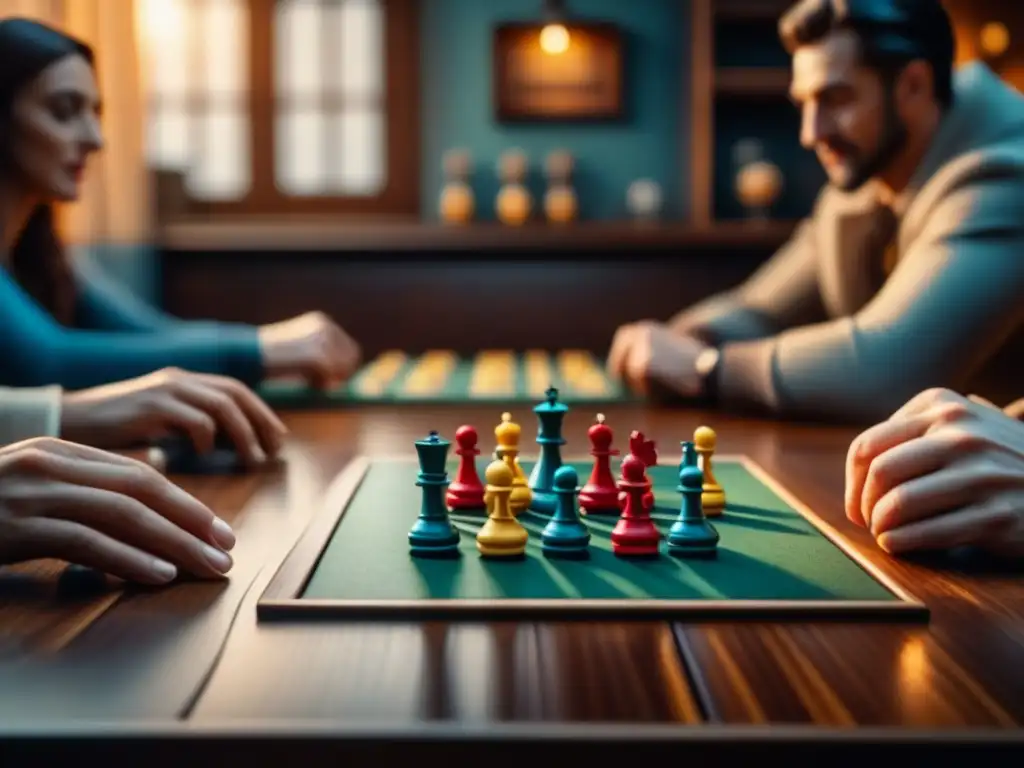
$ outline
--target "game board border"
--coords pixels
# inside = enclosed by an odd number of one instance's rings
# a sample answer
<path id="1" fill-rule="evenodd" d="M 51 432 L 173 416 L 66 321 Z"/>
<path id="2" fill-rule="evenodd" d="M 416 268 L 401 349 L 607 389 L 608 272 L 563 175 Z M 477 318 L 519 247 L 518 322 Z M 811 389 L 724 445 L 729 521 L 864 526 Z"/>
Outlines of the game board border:
<path id="1" fill-rule="evenodd" d="M 893 601 L 871 600 L 569 600 L 318 600 L 301 598 L 348 507 L 375 461 L 416 461 L 408 456 L 378 455 L 356 455 L 330 485 L 324 499 L 325 512 L 316 516 L 283 560 L 256 603 L 258 622 L 280 622 L 321 619 L 433 620 L 446 619 L 473 620 L 546 619 L 555 618 L 561 621 L 617 619 L 687 621 L 755 621 L 854 620 L 869 618 L 875 621 L 929 623 L 930 611 L 926 604 L 858 551 L 836 530 L 746 454 L 721 454 L 717 461 L 739 463 L 812 525 L 837 548 L 897 599 Z M 566 463 L 585 461 L 588 457 L 563 457 Z M 659 460 L 660 467 L 674 464 Z"/>

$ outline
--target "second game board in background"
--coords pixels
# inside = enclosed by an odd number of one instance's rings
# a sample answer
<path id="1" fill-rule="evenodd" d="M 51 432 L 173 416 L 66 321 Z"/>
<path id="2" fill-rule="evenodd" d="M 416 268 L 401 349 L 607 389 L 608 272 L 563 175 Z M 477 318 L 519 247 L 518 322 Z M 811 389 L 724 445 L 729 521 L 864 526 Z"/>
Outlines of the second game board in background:
<path id="1" fill-rule="evenodd" d="M 549 386 L 558 387 L 562 400 L 573 404 L 626 402 L 635 399 L 622 385 L 608 376 L 600 359 L 585 350 L 542 351 L 484 350 L 469 358 L 461 357 L 451 350 L 430 350 L 419 356 L 395 350 L 383 353 L 362 367 L 347 385 L 335 391 L 323 393 L 313 391 L 301 382 L 268 382 L 259 389 L 261 396 L 272 406 L 281 408 L 320 407 L 350 403 L 436 404 L 480 402 L 531 402 L 541 399 Z"/>

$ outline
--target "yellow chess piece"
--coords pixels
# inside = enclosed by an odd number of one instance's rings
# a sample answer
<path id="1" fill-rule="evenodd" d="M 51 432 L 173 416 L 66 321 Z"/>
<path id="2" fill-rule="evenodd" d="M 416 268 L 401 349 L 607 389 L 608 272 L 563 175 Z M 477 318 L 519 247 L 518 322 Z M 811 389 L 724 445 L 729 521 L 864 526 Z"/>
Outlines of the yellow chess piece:
<path id="1" fill-rule="evenodd" d="M 489 517 L 477 534 L 477 546 L 481 555 L 487 557 L 518 557 L 524 554 L 529 534 L 512 513 L 510 506 L 510 497 L 513 491 L 513 472 L 504 460 L 495 460 L 486 469 L 485 475 Z"/>
<path id="2" fill-rule="evenodd" d="M 716 449 L 717 439 L 716 433 L 710 427 L 700 426 L 694 432 L 694 444 L 698 459 L 698 467 L 702 470 L 704 479 L 701 499 L 703 508 L 706 516 L 711 517 L 721 516 L 726 503 L 725 491 L 715 478 L 712 465 L 712 457 Z"/>
<path id="3" fill-rule="evenodd" d="M 511 509 L 514 515 L 518 515 L 530 507 L 532 500 L 532 493 L 528 484 L 528 479 L 518 460 L 521 429 L 519 425 L 511 421 L 511 414 L 507 412 L 502 414 L 502 421 L 495 429 L 497 444 L 495 454 L 496 458 L 506 462 L 513 473 L 513 490 L 510 501 Z"/>

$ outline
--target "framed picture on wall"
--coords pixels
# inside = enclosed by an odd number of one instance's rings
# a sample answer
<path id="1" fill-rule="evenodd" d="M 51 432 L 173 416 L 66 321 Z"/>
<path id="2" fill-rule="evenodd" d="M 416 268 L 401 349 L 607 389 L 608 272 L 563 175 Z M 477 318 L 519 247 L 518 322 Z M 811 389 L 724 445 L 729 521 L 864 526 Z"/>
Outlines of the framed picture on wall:
<path id="1" fill-rule="evenodd" d="M 493 44 L 494 104 L 496 119 L 500 122 L 531 122 L 616 121 L 625 118 L 625 50 L 624 35 L 616 25 L 608 23 L 566 24 L 553 37 L 543 24 L 505 23 L 495 27 Z"/>

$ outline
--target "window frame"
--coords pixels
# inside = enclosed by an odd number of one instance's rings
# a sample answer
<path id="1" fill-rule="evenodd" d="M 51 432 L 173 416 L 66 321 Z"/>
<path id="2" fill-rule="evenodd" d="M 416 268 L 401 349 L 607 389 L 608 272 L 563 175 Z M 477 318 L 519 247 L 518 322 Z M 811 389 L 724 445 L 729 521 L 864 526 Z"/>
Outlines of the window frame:
<path id="1" fill-rule="evenodd" d="M 419 183 L 419 25 L 418 0 L 379 0 L 384 14 L 384 110 L 386 131 L 384 187 L 375 195 L 342 196 L 336 195 L 293 196 L 278 190 L 275 183 L 275 49 L 274 19 L 276 3 L 284 0 L 246 0 L 248 7 L 248 53 L 249 93 L 247 98 L 250 157 L 250 189 L 238 200 L 208 200 L 192 198 L 185 189 L 184 207 L 187 215 L 303 215 L 307 214 L 418 215 L 420 206 Z M 188 99 L 191 115 L 209 109 L 208 99 Z M 151 106 L 158 106 L 160 97 L 150 99 Z"/>

